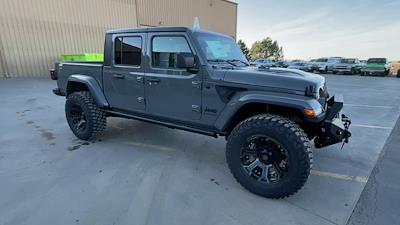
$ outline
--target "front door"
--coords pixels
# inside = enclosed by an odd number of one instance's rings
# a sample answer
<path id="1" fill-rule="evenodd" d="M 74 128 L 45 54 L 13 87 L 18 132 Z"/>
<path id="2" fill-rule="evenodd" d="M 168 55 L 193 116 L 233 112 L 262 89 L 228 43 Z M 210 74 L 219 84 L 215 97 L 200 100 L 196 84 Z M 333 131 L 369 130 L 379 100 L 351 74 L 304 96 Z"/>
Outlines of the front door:
<path id="1" fill-rule="evenodd" d="M 112 58 L 114 59 L 111 65 L 104 67 L 103 74 L 104 93 L 111 107 L 116 110 L 131 112 L 145 112 L 144 87 L 144 78 L 145 56 L 144 58 L 145 51 L 143 47 L 144 46 L 145 34 L 135 33 L 133 34 L 125 34 L 115 35 L 113 38 L 113 54 Z"/>
<path id="2" fill-rule="evenodd" d="M 173 119 L 183 121 L 195 121 L 201 119 L 201 98 L 202 78 L 200 73 L 191 73 L 184 69 L 177 68 L 177 57 L 178 53 L 189 53 L 196 54 L 193 49 L 186 34 L 182 33 L 149 33 L 147 48 L 147 57 L 149 60 L 147 67 L 145 79 L 146 97 L 146 111 L 150 114 L 168 119 Z"/>

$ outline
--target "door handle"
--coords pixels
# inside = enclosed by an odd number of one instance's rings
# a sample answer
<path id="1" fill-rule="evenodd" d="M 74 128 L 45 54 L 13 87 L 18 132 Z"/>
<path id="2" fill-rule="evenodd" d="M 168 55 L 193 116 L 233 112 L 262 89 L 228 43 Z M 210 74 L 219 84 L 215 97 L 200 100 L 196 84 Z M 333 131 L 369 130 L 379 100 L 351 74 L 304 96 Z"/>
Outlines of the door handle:
<path id="1" fill-rule="evenodd" d="M 159 83 L 162 81 L 158 78 L 148 78 L 147 80 L 149 83 L 149 85 L 154 85 Z"/>
<path id="2" fill-rule="evenodd" d="M 123 79 L 126 77 L 124 75 L 120 74 L 114 74 L 113 77 L 119 79 Z"/>
<path id="3" fill-rule="evenodd" d="M 195 88 L 201 88 L 201 83 L 202 85 L 201 81 L 192 81 L 192 86 Z"/>
<path id="4" fill-rule="evenodd" d="M 143 77 L 141 76 L 137 76 L 136 79 L 137 82 L 142 83 L 143 83 Z"/>

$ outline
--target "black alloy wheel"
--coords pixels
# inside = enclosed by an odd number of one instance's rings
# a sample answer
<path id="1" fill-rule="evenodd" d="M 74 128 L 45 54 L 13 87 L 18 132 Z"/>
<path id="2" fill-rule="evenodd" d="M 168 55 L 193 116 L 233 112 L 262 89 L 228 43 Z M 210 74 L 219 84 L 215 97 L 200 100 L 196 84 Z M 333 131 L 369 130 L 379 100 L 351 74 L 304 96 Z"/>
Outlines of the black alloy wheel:
<path id="1" fill-rule="evenodd" d="M 75 127 L 75 129 L 81 132 L 84 132 L 86 128 L 87 122 L 87 120 L 85 114 L 83 110 L 79 105 L 75 104 L 70 108 L 70 116 L 71 114 L 72 123 Z"/>
<path id="2" fill-rule="evenodd" d="M 267 182 L 265 183 L 277 182 L 283 177 L 284 177 L 288 170 L 288 154 L 284 147 L 275 140 L 264 135 L 257 135 L 249 138 L 242 148 L 241 154 L 242 166 L 245 171 L 253 178 L 260 182 Z"/>

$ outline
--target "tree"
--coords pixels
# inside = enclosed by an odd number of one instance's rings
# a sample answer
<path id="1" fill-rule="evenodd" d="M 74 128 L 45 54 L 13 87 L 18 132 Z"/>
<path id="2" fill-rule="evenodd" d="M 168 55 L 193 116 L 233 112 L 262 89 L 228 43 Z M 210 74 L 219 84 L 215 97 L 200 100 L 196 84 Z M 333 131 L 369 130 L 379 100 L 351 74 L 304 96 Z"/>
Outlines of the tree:
<path id="1" fill-rule="evenodd" d="M 250 52 L 251 57 L 254 61 L 255 60 L 259 58 L 263 58 L 270 59 L 279 60 L 283 59 L 283 48 L 279 46 L 278 42 L 273 40 L 269 37 L 266 38 L 260 41 L 256 41 L 252 46 Z"/>
<path id="2" fill-rule="evenodd" d="M 246 44 L 241 40 L 239 40 L 237 44 L 238 44 L 243 53 L 248 60 L 250 57 L 250 51 Z"/>

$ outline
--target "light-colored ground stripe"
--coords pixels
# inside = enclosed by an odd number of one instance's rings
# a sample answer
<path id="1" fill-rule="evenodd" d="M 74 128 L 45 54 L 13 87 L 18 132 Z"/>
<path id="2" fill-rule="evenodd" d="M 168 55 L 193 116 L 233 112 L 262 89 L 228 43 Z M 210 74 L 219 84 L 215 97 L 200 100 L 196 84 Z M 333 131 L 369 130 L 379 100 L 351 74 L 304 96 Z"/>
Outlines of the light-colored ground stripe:
<path id="1" fill-rule="evenodd" d="M 366 184 L 368 180 L 367 178 L 358 176 L 353 176 L 341 174 L 333 173 L 329 172 L 325 172 L 316 170 L 311 170 L 311 174 L 314 175 L 319 176 L 332 178 L 341 180 L 352 181 L 359 183 Z"/>
<path id="2" fill-rule="evenodd" d="M 366 184 L 368 179 L 363 177 L 357 176 L 353 176 L 328 172 L 326 172 L 315 170 L 311 170 L 311 174 L 313 175 L 327 177 L 342 180 L 352 181 L 364 184 Z M 176 151 L 176 149 L 168 147 L 158 145 L 148 144 L 136 142 L 123 142 L 126 144 L 138 147 L 149 148 L 159 150 L 161 151 L 172 152 Z"/>
<path id="3" fill-rule="evenodd" d="M 360 127 L 367 128 L 382 129 L 387 129 L 391 130 L 392 128 L 392 127 L 376 126 L 369 125 L 355 124 L 351 124 L 351 127 Z"/>
<path id="4" fill-rule="evenodd" d="M 158 145 L 149 144 L 136 142 L 124 142 L 124 144 L 130 145 L 138 147 L 149 148 L 158 150 L 168 152 L 172 152 L 177 151 L 176 149 L 169 147 L 162 146 Z"/>
<path id="5" fill-rule="evenodd" d="M 383 108 L 388 109 L 392 109 L 395 108 L 391 106 L 387 106 L 371 105 L 355 104 L 350 104 L 346 103 L 343 105 L 348 106 L 357 107 L 361 107 L 376 108 Z"/>

